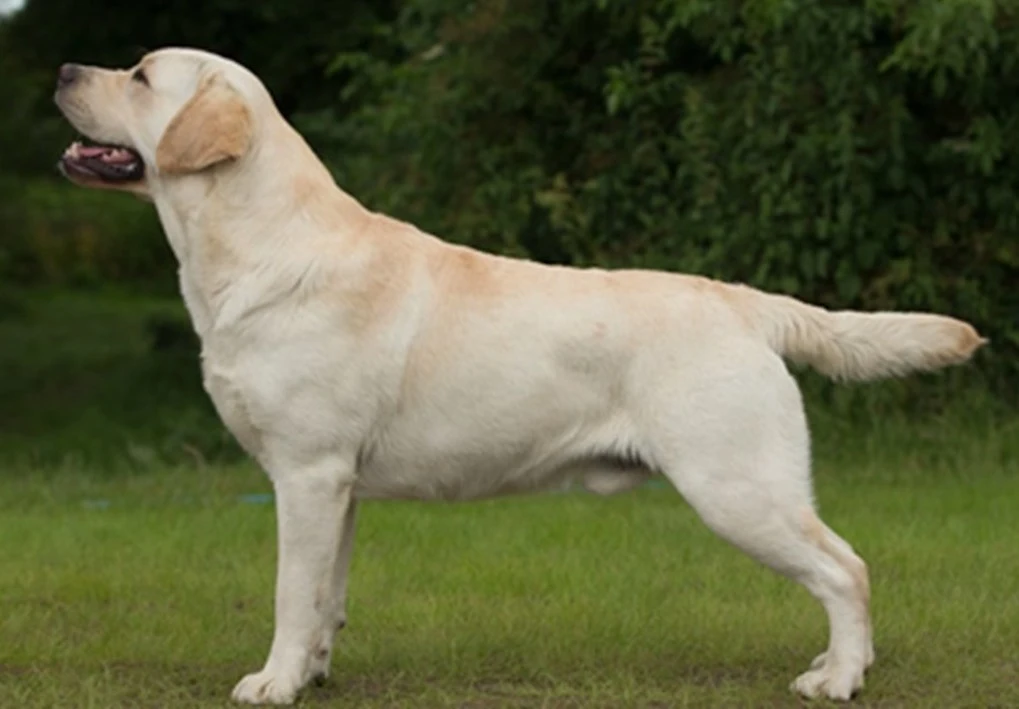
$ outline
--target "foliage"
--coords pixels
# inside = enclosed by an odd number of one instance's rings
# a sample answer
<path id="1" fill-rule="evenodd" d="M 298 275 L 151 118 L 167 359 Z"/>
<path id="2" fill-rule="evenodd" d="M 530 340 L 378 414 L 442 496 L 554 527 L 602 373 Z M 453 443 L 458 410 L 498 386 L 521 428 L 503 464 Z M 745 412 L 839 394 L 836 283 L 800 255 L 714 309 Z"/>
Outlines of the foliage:
<path id="1" fill-rule="evenodd" d="M 7 284 L 25 286 L 43 282 L 50 285 L 94 288 L 119 282 L 130 282 L 137 289 L 168 294 L 175 292 L 176 286 L 171 253 L 159 229 L 158 220 L 151 205 L 135 198 L 119 195 L 112 199 L 108 193 L 80 189 L 70 184 L 46 179 L 33 179 L 17 182 L 0 180 L 0 188 L 8 197 L 0 206 L 0 270 Z"/>
<path id="2" fill-rule="evenodd" d="M 323 70 L 335 53 L 356 47 L 364 51 L 374 51 L 376 34 L 392 14 L 396 0 L 347 0 L 341 3 L 323 3 L 312 0 L 290 0 L 284 3 L 267 0 L 180 0 L 146 3 L 123 0 L 84 1 L 80 0 L 28 0 L 25 8 L 6 23 L 0 43 L 7 44 L 9 53 L 31 71 L 46 73 L 45 87 L 51 87 L 58 66 L 65 61 L 112 66 L 129 66 L 147 51 L 165 46 L 196 46 L 229 56 L 247 65 L 267 82 L 285 111 L 324 104 L 335 105 L 342 76 L 331 82 L 324 80 Z M 81 31 L 55 31 L 55 27 L 73 27 L 88 23 Z"/>

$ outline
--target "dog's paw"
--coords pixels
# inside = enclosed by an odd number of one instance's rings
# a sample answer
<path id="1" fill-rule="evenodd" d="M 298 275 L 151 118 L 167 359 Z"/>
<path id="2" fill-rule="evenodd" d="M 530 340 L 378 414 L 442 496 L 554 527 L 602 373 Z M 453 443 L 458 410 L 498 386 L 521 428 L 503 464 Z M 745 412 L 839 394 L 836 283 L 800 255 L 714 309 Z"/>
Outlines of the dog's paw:
<path id="1" fill-rule="evenodd" d="M 288 705 L 293 703 L 300 688 L 300 683 L 294 679 L 281 674 L 264 669 L 262 671 L 245 676 L 234 688 L 231 697 L 234 701 L 249 704 L 259 704 Z"/>
<path id="2" fill-rule="evenodd" d="M 819 657 L 815 661 L 819 665 L 798 676 L 790 686 L 791 690 L 809 699 L 826 698 L 839 701 L 849 701 L 863 686 L 863 672 L 848 671 L 839 667 L 834 667 L 823 658 Z"/>

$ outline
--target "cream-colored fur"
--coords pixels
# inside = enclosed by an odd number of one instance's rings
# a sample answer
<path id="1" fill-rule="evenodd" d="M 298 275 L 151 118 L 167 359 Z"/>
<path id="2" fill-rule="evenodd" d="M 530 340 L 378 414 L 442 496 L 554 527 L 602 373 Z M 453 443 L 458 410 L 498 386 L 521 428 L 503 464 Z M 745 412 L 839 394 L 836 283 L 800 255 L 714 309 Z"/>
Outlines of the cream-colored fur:
<path id="1" fill-rule="evenodd" d="M 180 289 L 201 340 L 204 383 L 225 424 L 267 472 L 276 490 L 279 542 L 275 632 L 266 665 L 237 684 L 232 697 L 246 703 L 289 703 L 309 680 L 328 672 L 334 632 L 345 623 L 345 592 L 357 500 L 367 498 L 460 500 L 558 487 L 572 479 L 602 494 L 632 488 L 652 474 L 664 474 L 715 532 L 768 566 L 803 584 L 823 604 L 830 621 L 830 646 L 792 686 L 804 696 L 847 699 L 860 688 L 873 655 L 868 610 L 869 588 L 865 562 L 816 516 L 812 499 L 808 434 L 799 392 L 781 358 L 801 361 L 835 378 L 870 379 L 964 362 L 983 341 L 969 325 L 947 317 L 919 314 L 833 312 L 749 288 L 664 272 L 581 270 L 498 257 L 440 241 L 410 225 L 370 211 L 339 189 L 301 137 L 282 118 L 256 76 L 231 61 L 195 50 L 165 49 L 142 59 L 149 85 L 130 80 L 131 72 L 89 68 L 77 82 L 58 91 L 57 102 L 71 122 L 91 139 L 133 147 L 148 168 L 144 181 L 120 186 L 152 199 L 179 264 Z"/>

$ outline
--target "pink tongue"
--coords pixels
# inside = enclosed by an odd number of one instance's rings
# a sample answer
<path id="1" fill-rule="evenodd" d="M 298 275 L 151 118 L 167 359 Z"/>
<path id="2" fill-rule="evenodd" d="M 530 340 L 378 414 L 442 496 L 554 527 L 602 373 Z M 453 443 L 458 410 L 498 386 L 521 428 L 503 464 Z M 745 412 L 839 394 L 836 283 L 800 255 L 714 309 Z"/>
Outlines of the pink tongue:
<path id="1" fill-rule="evenodd" d="M 99 146 L 80 146 L 78 149 L 78 157 L 83 158 L 97 158 L 106 163 L 128 163 L 133 162 L 134 158 L 131 152 L 122 148 Z"/>
<path id="2" fill-rule="evenodd" d="M 82 157 L 89 158 L 98 157 L 110 150 L 109 148 L 96 146 L 80 146 L 77 153 Z"/>

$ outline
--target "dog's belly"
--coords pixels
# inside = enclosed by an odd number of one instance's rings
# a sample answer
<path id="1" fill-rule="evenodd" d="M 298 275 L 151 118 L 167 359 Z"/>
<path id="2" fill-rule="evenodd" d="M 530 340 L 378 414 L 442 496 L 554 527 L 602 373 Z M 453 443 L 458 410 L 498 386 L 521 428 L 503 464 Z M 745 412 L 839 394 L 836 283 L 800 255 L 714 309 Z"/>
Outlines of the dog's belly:
<path id="1" fill-rule="evenodd" d="M 367 462 L 360 468 L 354 494 L 363 499 L 394 499 L 460 501 L 563 489 L 572 484 L 578 484 L 588 491 L 601 495 L 608 495 L 632 489 L 647 480 L 653 473 L 642 461 L 635 459 L 622 460 L 608 455 L 583 456 L 566 446 L 558 450 L 498 455 L 499 445 L 493 445 L 489 451 L 475 450 L 447 451 L 419 450 L 416 456 L 381 456 Z"/>
<path id="2" fill-rule="evenodd" d="M 443 463 L 425 464 L 407 461 L 395 467 L 367 466 L 359 471 L 355 492 L 358 497 L 369 499 L 395 499 L 456 501 L 478 499 L 518 493 L 552 489 L 565 484 L 569 477 L 566 469 L 549 466 L 536 466 L 510 465 L 497 461 L 478 461 L 474 464 L 448 461 Z"/>

